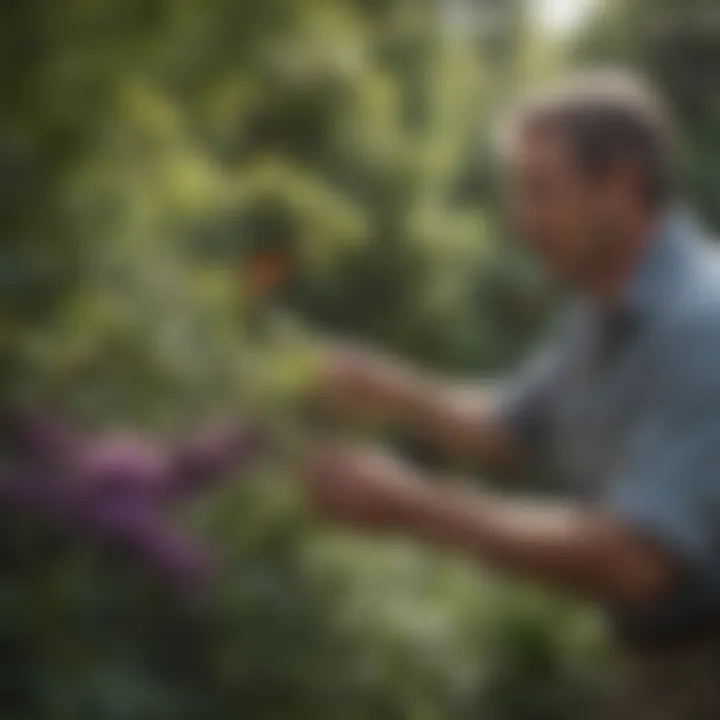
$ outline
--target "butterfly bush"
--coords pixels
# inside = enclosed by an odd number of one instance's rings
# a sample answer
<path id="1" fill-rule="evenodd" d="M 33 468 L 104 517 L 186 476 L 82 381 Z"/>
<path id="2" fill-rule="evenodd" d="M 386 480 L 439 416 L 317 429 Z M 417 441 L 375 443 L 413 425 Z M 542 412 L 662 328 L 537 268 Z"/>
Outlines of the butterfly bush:
<path id="1" fill-rule="evenodd" d="M 257 456 L 263 443 L 258 430 L 239 421 L 198 433 L 172 446 L 165 446 L 135 437 L 117 435 L 96 439 L 83 435 L 64 423 L 47 415 L 10 411 L 1 419 L 6 461 L 0 477 L 0 510 L 42 519 L 68 532 L 100 545 L 122 549 L 152 575 L 182 593 L 195 593 L 208 585 L 215 565 L 213 553 L 188 532 L 173 525 L 166 515 L 171 506 L 211 489 L 219 482 L 247 468 Z"/>

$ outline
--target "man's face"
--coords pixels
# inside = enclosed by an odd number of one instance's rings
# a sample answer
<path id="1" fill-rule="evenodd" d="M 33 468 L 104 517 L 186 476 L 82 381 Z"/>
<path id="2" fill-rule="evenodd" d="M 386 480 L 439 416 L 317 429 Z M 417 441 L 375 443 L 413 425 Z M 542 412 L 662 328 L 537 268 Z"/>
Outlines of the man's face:
<path id="1" fill-rule="evenodd" d="M 596 180 L 589 179 L 577 167 L 568 144 L 560 135 L 549 132 L 527 132 L 519 138 L 509 166 L 508 199 L 511 219 L 532 252 L 538 255 L 561 280 L 574 284 L 587 278 L 599 264 L 611 241 L 617 219 L 616 184 L 611 176 Z"/>

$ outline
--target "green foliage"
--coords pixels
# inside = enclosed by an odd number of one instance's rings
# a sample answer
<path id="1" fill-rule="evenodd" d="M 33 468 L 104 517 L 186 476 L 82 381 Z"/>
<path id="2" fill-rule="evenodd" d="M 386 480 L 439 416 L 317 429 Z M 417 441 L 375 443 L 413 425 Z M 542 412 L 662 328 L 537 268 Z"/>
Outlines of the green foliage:
<path id="1" fill-rule="evenodd" d="M 304 326 L 373 340 L 449 373 L 478 374 L 510 363 L 543 327 L 549 297 L 540 280 L 507 242 L 494 208 L 492 160 L 482 136 L 510 91 L 549 63 L 525 22 L 522 3 L 478 3 L 493 10 L 493 33 L 476 37 L 444 27 L 436 0 L 69 0 L 54 3 L 6 1 L 0 11 L 0 217 L 0 350 L 3 403 L 19 393 L 54 406 L 96 428 L 129 423 L 158 433 L 244 407 L 282 423 L 312 372 L 312 342 Z M 463 720 L 480 715 L 506 720 L 568 719 L 589 702 L 600 662 L 593 621 L 586 614 L 418 549 L 341 538 L 310 523 L 292 489 L 292 470 L 279 459 L 242 484 L 210 496 L 180 521 L 195 524 L 213 541 L 224 561 L 217 588 L 194 607 L 181 607 L 121 559 L 58 537 L 46 528 L 3 521 L 0 596 L 0 715 L 19 720 L 212 718 L 379 720 Z M 582 43 L 583 54 L 629 59 L 656 73 L 680 103 L 694 127 L 690 177 L 708 215 L 715 220 L 717 105 L 710 101 L 714 45 L 687 30 L 671 47 L 641 22 L 616 21 L 629 8 L 618 7 L 592 25 Z M 286 311 L 255 305 L 243 280 L 247 256 L 268 249 L 292 257 L 293 275 L 281 299 Z M 632 2 L 637 19 L 655 14 L 656 2 Z M 683 14 L 688 4 L 665 1 L 668 13 Z"/>

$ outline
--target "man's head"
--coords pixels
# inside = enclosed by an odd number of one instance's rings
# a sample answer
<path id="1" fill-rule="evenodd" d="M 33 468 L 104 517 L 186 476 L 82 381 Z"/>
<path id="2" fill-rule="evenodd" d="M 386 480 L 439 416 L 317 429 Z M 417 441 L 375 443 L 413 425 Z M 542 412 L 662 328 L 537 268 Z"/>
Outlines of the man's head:
<path id="1" fill-rule="evenodd" d="M 620 72 L 593 71 L 577 75 L 529 100 L 517 109 L 505 127 L 510 211 L 513 219 L 533 250 L 539 254 L 562 279 L 577 283 L 586 283 L 622 250 L 621 245 L 628 242 L 673 200 L 677 146 L 672 121 L 656 94 L 641 80 Z"/>

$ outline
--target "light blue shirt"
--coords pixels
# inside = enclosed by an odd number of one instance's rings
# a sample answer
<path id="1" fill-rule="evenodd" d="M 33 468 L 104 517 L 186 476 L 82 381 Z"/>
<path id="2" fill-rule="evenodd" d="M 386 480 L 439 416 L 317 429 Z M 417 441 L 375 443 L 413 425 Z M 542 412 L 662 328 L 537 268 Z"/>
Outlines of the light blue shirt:
<path id="1" fill-rule="evenodd" d="M 648 611 L 633 617 L 619 611 L 613 614 L 623 632 L 641 637 L 676 632 L 711 615 L 720 616 L 720 253 L 686 215 L 672 213 L 647 252 L 613 319 L 605 318 L 587 302 L 576 302 L 552 344 L 510 383 L 503 402 L 509 421 L 526 444 L 553 457 L 565 485 L 608 510 L 640 532 L 660 543 L 680 561 L 684 573 L 670 597 Z"/>

